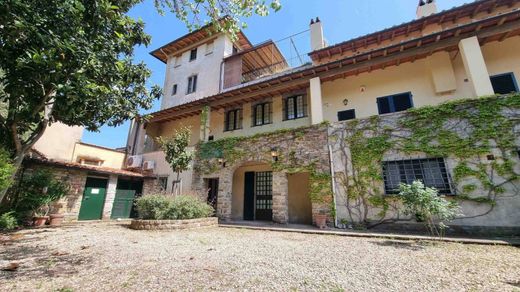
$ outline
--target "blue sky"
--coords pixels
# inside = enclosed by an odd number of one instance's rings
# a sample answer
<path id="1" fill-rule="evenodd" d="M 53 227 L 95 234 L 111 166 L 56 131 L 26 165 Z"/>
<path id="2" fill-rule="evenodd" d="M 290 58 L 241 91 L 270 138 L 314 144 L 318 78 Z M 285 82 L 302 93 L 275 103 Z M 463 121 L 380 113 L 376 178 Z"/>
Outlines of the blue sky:
<path id="1" fill-rule="evenodd" d="M 248 27 L 245 32 L 249 39 L 254 44 L 270 39 L 275 41 L 308 29 L 310 19 L 317 16 L 322 20 L 325 38 L 330 45 L 336 43 L 415 19 L 417 0 L 281 0 L 282 6 L 281 10 L 266 17 L 255 16 L 246 20 Z M 152 44 L 148 47 L 137 47 L 135 51 L 135 60 L 145 62 L 152 71 L 152 75 L 149 82 L 153 84 L 163 85 L 165 70 L 165 65 L 161 62 L 149 55 L 149 52 L 187 33 L 186 27 L 171 14 L 160 16 L 156 11 L 151 0 L 146 0 L 132 9 L 129 13 L 132 17 L 141 18 L 146 24 L 145 31 L 152 36 Z M 125 146 L 129 123 L 123 125 L 115 128 L 106 126 L 101 128 L 100 132 L 84 132 L 82 141 L 109 147 Z M 437 0 L 438 10 L 445 10 L 472 0 Z M 297 46 L 301 53 L 307 51 L 306 47 L 309 41 L 305 33 L 296 38 Z M 286 49 L 287 42 L 281 42 L 280 47 L 289 59 L 292 52 Z M 160 101 L 156 101 L 153 108 L 146 112 L 157 111 L 160 106 Z"/>

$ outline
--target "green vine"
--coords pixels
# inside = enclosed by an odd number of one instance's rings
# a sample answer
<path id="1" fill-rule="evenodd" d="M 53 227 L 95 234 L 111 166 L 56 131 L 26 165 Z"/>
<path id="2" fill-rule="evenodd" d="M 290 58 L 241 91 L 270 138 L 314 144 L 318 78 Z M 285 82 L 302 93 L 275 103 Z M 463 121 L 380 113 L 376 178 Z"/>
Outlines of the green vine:
<path id="1" fill-rule="evenodd" d="M 506 191 L 505 184 L 518 182 L 520 174 L 515 172 L 513 155 L 516 155 L 516 138 L 515 127 L 519 126 L 520 94 L 505 96 L 495 96 L 472 99 L 452 101 L 440 105 L 423 107 L 409 110 L 399 118 L 384 116 L 375 116 L 367 119 L 348 122 L 340 130 L 335 132 L 335 141 L 340 141 L 343 149 L 349 149 L 350 153 L 344 150 L 343 157 L 350 157 L 351 175 L 344 174 L 340 179 L 348 195 L 347 205 L 350 215 L 355 215 L 363 221 L 368 221 L 369 208 L 377 208 L 382 211 L 378 214 L 382 221 L 386 220 L 387 211 L 393 207 L 394 197 L 385 196 L 382 188 L 381 166 L 384 155 L 390 152 L 412 155 L 422 153 L 429 157 L 438 157 L 449 158 L 454 162 L 453 179 L 457 192 L 453 199 L 488 204 L 492 207 L 487 213 L 496 205 L 496 197 Z"/>

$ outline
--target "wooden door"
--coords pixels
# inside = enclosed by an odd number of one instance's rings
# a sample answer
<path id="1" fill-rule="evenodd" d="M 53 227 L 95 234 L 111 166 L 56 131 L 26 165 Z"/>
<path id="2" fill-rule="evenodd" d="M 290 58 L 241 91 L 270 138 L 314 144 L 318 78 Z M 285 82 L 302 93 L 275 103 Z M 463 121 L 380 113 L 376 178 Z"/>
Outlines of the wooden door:
<path id="1" fill-rule="evenodd" d="M 124 218 L 130 218 L 131 213 L 135 197 L 136 191 L 132 190 L 118 189 L 116 192 L 112 209 L 111 215 L 111 219 Z"/>
<path id="2" fill-rule="evenodd" d="M 244 191 L 244 220 L 254 220 L 255 212 L 255 173 L 253 172 L 245 172 Z"/>
<path id="3" fill-rule="evenodd" d="M 255 175 L 255 220 L 261 220 L 272 221 L 272 172 L 256 172 Z"/>
<path id="4" fill-rule="evenodd" d="M 88 177 L 85 186 L 85 188 L 78 217 L 78 220 L 97 220 L 102 218 L 103 207 L 105 202 L 106 190 L 108 180 L 100 178 L 94 178 Z"/>

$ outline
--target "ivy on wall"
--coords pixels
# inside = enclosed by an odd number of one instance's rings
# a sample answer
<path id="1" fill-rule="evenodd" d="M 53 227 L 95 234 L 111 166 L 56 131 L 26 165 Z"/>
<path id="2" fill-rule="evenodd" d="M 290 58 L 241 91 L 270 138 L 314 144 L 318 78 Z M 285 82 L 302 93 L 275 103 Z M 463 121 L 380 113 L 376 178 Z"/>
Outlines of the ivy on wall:
<path id="1" fill-rule="evenodd" d="M 304 139 L 306 133 L 311 130 L 323 131 L 326 132 L 326 122 L 320 125 L 278 130 L 276 131 L 256 134 L 252 136 L 222 138 L 214 141 L 199 143 L 197 147 L 196 156 L 195 170 L 201 174 L 209 175 L 217 172 L 221 169 L 224 162 L 230 167 L 244 160 L 248 154 L 254 154 L 255 157 L 261 157 L 264 162 L 270 165 L 273 170 L 290 174 L 302 172 L 309 172 L 309 195 L 312 202 L 317 203 L 327 203 L 332 205 L 332 193 L 331 174 L 317 167 L 318 159 L 312 160 L 300 159 L 297 154 L 298 146 L 296 142 L 300 139 Z M 279 147 L 280 143 L 288 146 L 278 149 L 278 159 L 274 161 L 271 155 L 271 147 Z M 260 149 L 259 153 L 251 153 Z"/>
<path id="2" fill-rule="evenodd" d="M 497 196 L 504 194 L 507 184 L 514 189 L 520 177 L 520 173 L 515 170 L 516 142 L 520 129 L 520 94 L 499 97 L 495 96 L 464 100 L 451 101 L 443 104 L 412 109 L 402 114 L 371 117 L 367 119 L 348 122 L 341 127 L 335 127 L 329 138 L 340 143 L 339 150 L 346 159 L 345 169 L 350 169 L 349 174 L 343 173 L 338 176 L 338 181 L 345 190 L 345 203 L 351 221 L 371 225 L 400 220 L 399 202 L 395 196 L 386 196 L 382 187 L 382 162 L 384 156 L 388 154 L 412 155 L 421 154 L 431 157 L 449 158 L 453 163 L 453 182 L 458 194 L 452 198 L 488 204 L 489 208 L 483 213 L 472 217 L 482 216 L 492 211 L 496 204 Z M 520 191 L 516 186 L 517 196 Z"/>

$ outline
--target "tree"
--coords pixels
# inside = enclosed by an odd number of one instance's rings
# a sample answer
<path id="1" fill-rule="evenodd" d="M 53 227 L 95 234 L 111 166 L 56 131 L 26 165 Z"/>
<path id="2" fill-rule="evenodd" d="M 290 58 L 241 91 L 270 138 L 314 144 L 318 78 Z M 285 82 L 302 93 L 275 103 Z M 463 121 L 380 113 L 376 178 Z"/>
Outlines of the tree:
<path id="1" fill-rule="evenodd" d="M 211 23 L 215 31 L 220 32 L 227 32 L 232 38 L 236 38 L 236 33 L 242 28 L 247 27 L 246 23 L 240 19 L 254 15 L 267 16 L 271 10 L 278 12 L 281 8 L 280 0 L 186 0 L 154 0 L 155 5 L 161 14 L 168 10 L 175 14 L 177 18 L 184 22 L 190 31 L 195 30 L 206 24 Z M 200 17 L 208 17 L 203 21 L 198 20 Z"/>
<path id="2" fill-rule="evenodd" d="M 14 171 L 14 167 L 11 162 L 10 160 L 10 156 L 8 152 L 1 148 L 0 149 L 0 192 L 4 190 L 8 189 L 12 182 L 12 175 Z"/>
<path id="3" fill-rule="evenodd" d="M 140 0 L 65 0 L 61 1 L 47 0 L 0 0 L 0 65 L 5 72 L 5 94 L 0 96 L 0 107 L 5 109 L 0 115 L 0 145 L 11 150 L 15 167 L 19 168 L 24 157 L 51 123 L 60 122 L 72 126 L 82 126 L 94 132 L 102 125 L 116 126 L 138 115 L 139 108 L 149 109 L 154 99 L 160 97 L 160 88 L 156 86 L 147 89 L 146 82 L 151 73 L 144 63 L 134 64 L 132 59 L 134 45 L 149 45 L 151 39 L 144 31 L 144 23 L 124 14 Z M 0 194 L 1 201 L 6 192 Z"/>
<path id="4" fill-rule="evenodd" d="M 165 154 L 165 159 L 170 165 L 172 169 L 176 174 L 176 181 L 179 181 L 181 172 L 188 170 L 191 161 L 193 156 L 192 152 L 188 150 L 188 146 L 191 138 L 191 131 L 189 127 L 181 127 L 180 129 L 176 130 L 172 137 L 167 138 L 159 137 L 158 136 L 157 140 Z"/>

